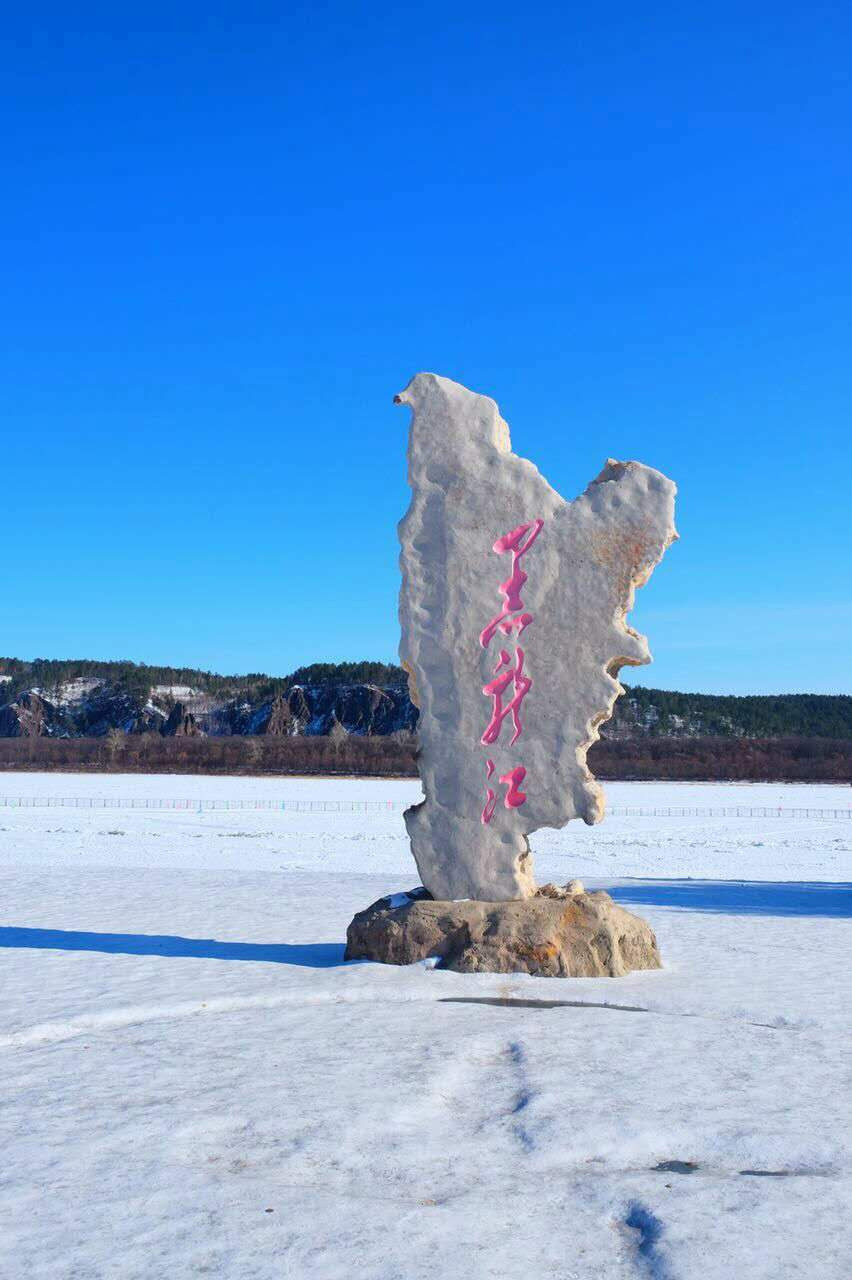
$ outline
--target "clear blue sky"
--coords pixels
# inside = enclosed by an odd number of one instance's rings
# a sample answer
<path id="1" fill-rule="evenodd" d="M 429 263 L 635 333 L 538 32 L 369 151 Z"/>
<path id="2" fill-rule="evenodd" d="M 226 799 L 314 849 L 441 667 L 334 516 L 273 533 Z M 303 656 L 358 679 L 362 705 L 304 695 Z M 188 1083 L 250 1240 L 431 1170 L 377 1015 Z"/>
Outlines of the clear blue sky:
<path id="1" fill-rule="evenodd" d="M 715 692 L 849 691 L 852 308 L 851 7 L 843 4 L 574 4 L 186 3 L 39 5 L 5 14 L 0 90 L 4 111 L 0 349 L 4 550 L 0 652 L 22 656 L 83 656 L 283 673 L 306 661 L 396 656 L 397 521 L 407 505 L 404 452 L 409 414 L 390 401 L 417 369 L 433 369 L 495 396 L 511 426 L 514 443 L 566 497 L 581 491 L 608 455 L 650 463 L 679 482 L 681 539 L 640 596 L 632 621 L 648 634 L 656 662 L 630 678 L 662 687 Z"/>

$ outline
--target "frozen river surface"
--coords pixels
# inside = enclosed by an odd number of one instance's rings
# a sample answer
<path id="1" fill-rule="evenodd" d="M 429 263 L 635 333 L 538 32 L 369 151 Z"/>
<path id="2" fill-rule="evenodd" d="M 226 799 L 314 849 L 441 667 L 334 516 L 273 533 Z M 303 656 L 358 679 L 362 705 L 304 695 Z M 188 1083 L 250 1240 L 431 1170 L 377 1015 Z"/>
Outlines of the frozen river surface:
<path id="1" fill-rule="evenodd" d="M 851 1251 L 849 1154 L 850 790 L 842 787 L 611 784 L 609 805 L 644 813 L 533 837 L 538 878 L 602 885 L 653 922 L 666 969 L 619 979 L 554 980 L 343 964 L 342 941 L 351 915 L 381 895 L 416 884 L 398 806 L 418 796 L 415 782 L 5 774 L 2 788 L 8 800 L 74 800 L 64 807 L 0 805 L 0 1133 L 0 1275 L 11 1280 L 157 1280 L 201 1275 L 238 1280 L 482 1280 L 529 1272 L 540 1277 L 658 1280 L 845 1276 Z M 280 807 L 296 801 L 382 802 L 367 811 L 300 812 Z M 271 806 L 197 812 L 211 799 Z M 580 1001 L 580 1007 L 538 1008 L 512 1002 Z M 734 816 L 736 808 L 774 809 L 773 816 Z M 138 807 L 161 800 L 189 802 L 183 809 Z M 694 808 L 693 816 L 661 816 L 664 808 Z"/>

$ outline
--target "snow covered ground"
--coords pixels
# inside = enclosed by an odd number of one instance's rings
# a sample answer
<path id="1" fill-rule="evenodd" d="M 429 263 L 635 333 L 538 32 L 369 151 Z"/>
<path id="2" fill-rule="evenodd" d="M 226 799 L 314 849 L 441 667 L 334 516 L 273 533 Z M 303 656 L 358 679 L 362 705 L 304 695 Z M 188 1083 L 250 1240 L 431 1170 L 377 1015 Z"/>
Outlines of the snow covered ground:
<path id="1" fill-rule="evenodd" d="M 350 916 L 377 897 L 416 884 L 398 807 L 365 814 L 0 807 L 0 1275 L 5 1280 L 157 1280 L 205 1275 L 232 1280 L 473 1280 L 514 1275 L 643 1280 L 843 1278 L 851 1255 L 848 1075 L 852 819 L 611 817 L 601 827 L 538 833 L 533 840 L 539 877 L 602 884 L 656 927 L 666 969 L 619 979 L 566 981 L 342 964 L 342 941 Z M 0 789 L 11 797 L 415 799 L 417 784 L 393 782 L 5 774 Z M 611 784 L 610 805 L 849 807 L 852 793 L 843 787 Z M 554 1008 L 527 1002 L 578 1001 Z"/>

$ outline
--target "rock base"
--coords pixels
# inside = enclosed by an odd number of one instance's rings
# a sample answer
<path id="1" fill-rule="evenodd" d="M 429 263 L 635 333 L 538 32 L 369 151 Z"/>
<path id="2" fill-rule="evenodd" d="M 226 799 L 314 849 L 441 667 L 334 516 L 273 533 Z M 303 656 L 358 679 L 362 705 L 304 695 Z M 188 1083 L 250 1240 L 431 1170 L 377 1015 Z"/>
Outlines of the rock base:
<path id="1" fill-rule="evenodd" d="M 383 898 L 355 916 L 347 931 L 346 960 L 364 959 L 401 966 L 432 958 L 438 959 L 437 967 L 459 972 L 529 973 L 539 976 L 568 977 L 621 976 L 633 970 L 662 968 L 656 937 L 646 922 L 616 905 L 605 891 L 587 893 L 577 880 L 564 887 L 545 885 L 528 899 L 498 902 L 433 900 L 423 889 Z"/>

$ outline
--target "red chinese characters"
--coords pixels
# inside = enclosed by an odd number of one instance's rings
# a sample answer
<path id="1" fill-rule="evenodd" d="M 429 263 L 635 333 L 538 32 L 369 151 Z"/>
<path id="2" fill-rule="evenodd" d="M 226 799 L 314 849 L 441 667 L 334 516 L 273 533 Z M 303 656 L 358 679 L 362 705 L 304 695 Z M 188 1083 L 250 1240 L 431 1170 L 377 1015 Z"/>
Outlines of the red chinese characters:
<path id="1" fill-rule="evenodd" d="M 493 699 L 492 717 L 481 738 L 482 745 L 491 745 L 499 739 L 503 721 L 511 713 L 514 728 L 514 732 L 510 742 L 512 746 L 522 732 L 523 727 L 520 717 L 521 705 L 532 684 L 531 679 L 523 674 L 524 651 L 519 645 L 516 650 L 514 667 L 502 673 L 483 688 L 483 693 Z M 513 690 L 513 696 L 504 706 L 503 697 L 511 683 Z M 498 668 L 510 661 L 508 654 L 503 649 Z"/>
<path id="2" fill-rule="evenodd" d="M 533 615 L 524 609 L 521 592 L 528 578 L 520 563 L 541 532 L 544 520 L 536 519 L 520 526 L 494 541 L 493 550 L 498 556 L 511 552 L 512 559 L 510 576 L 498 587 L 504 601 L 501 610 L 480 633 L 480 645 L 486 649 L 497 632 L 507 637 L 515 635 L 517 639 L 534 620 Z M 508 745 L 513 746 L 523 732 L 521 713 L 523 700 L 532 688 L 533 680 L 524 672 L 525 650 L 516 642 L 514 660 L 506 648 L 502 648 L 493 671 L 494 678 L 483 687 L 483 695 L 492 699 L 491 717 L 480 739 L 482 745 L 491 746 L 500 739 L 504 720 L 511 715 L 513 733 Z M 526 801 L 526 793 L 519 788 L 526 775 L 526 768 L 517 765 L 498 779 L 506 788 L 504 804 L 507 809 L 517 808 Z M 498 799 L 493 788 L 487 787 L 485 804 L 481 817 L 483 824 L 491 822 Z M 489 781 L 495 770 L 494 762 L 490 758 L 486 764 L 486 776 Z"/>

